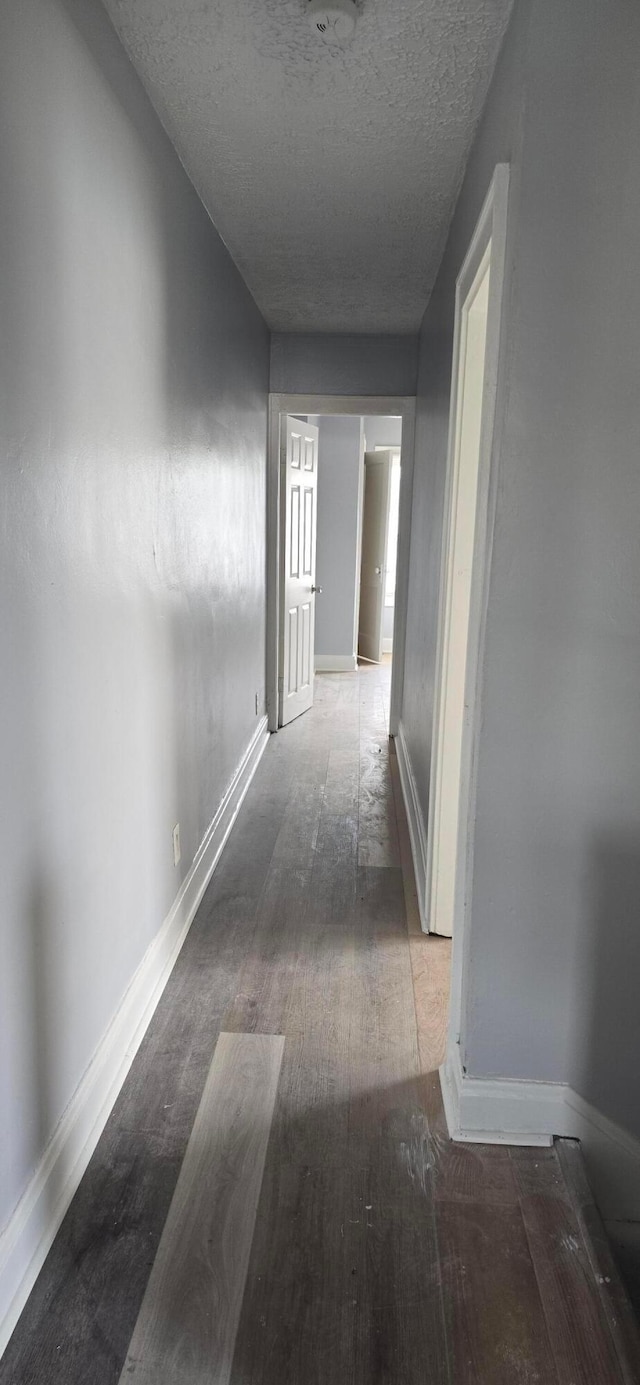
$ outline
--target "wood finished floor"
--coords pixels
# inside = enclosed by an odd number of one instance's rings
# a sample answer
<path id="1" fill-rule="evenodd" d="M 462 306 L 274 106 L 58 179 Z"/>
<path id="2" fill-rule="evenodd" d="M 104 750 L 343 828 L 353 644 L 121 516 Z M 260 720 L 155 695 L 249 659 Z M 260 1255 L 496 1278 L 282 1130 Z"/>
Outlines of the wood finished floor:
<path id="1" fill-rule="evenodd" d="M 314 709 L 271 740 L 215 876 L 101 1140 L 0 1367 L 0 1385 L 118 1385 L 147 1289 L 160 1273 L 156 1256 L 196 1117 L 202 1121 L 218 1035 L 283 1035 L 284 1043 L 242 1301 L 234 1306 L 236 1330 L 230 1385 L 556 1385 L 613 1385 L 638 1378 L 622 1368 L 585 1235 L 589 1198 L 578 1199 L 559 1151 L 452 1145 L 447 1138 L 436 1070 L 444 1049 L 450 944 L 421 936 L 396 764 L 387 739 L 389 669 L 366 668 L 357 675 L 320 676 Z M 198 1381 L 216 1382 L 204 1358 Z"/>

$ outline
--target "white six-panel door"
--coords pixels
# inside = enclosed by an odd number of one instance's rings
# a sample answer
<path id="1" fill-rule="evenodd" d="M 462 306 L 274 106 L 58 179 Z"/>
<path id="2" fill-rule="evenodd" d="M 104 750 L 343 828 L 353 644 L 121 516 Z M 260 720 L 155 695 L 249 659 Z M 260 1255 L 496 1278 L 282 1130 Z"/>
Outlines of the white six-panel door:
<path id="1" fill-rule="evenodd" d="M 317 512 L 318 427 L 288 416 L 283 420 L 281 450 L 283 512 L 282 517 L 280 644 L 279 700 L 279 724 L 284 725 L 311 707 L 313 701 L 315 600 L 315 568 Z"/>

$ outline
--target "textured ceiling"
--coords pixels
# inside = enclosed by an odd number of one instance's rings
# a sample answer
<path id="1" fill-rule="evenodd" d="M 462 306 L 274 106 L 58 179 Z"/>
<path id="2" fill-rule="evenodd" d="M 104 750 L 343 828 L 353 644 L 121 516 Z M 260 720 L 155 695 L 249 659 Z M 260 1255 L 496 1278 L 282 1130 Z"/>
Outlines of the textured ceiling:
<path id="1" fill-rule="evenodd" d="M 304 0 L 104 0 L 106 7 L 191 178 L 271 327 L 284 330 L 374 332 L 417 331 L 434 278 L 455 196 L 510 10 L 512 0 L 359 0 L 360 18 L 354 37 L 344 49 L 327 45 L 308 27 Z"/>

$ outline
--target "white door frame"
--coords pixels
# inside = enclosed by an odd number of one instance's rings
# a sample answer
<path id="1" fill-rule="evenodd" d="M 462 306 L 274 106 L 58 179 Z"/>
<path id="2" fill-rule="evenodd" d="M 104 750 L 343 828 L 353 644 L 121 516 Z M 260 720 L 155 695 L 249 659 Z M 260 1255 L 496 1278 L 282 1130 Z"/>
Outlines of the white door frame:
<path id="1" fill-rule="evenodd" d="M 455 320 L 438 625 L 427 848 L 426 899 L 428 928 L 435 932 L 433 915 L 435 862 L 438 845 L 438 781 L 446 687 L 446 654 L 450 633 L 447 627 L 453 571 L 453 493 L 461 407 L 459 392 L 460 363 L 464 346 L 464 310 L 490 245 L 491 252 L 474 543 L 469 616 L 465 688 L 465 715 L 462 729 L 457 856 L 453 921 L 453 939 L 448 1054 L 460 1044 L 468 966 L 470 931 L 476 784 L 476 734 L 480 721 L 481 673 L 495 516 L 499 445 L 503 404 L 497 387 L 502 377 L 505 333 L 501 329 L 508 295 L 504 294 L 509 180 L 509 165 L 499 164 L 496 169 L 470 245 L 456 283 Z"/>
<path id="2" fill-rule="evenodd" d="M 394 617 L 394 643 L 390 705 L 390 735 L 396 735 L 402 704 L 409 567 L 409 546 L 413 481 L 415 420 L 415 396 L 350 396 L 272 393 L 269 397 L 269 417 L 267 475 L 267 565 L 266 698 L 269 731 L 278 730 L 278 676 L 280 597 L 280 438 L 281 416 L 286 414 L 370 416 L 400 416 L 402 420 L 400 507 L 398 534 L 398 555 Z"/>

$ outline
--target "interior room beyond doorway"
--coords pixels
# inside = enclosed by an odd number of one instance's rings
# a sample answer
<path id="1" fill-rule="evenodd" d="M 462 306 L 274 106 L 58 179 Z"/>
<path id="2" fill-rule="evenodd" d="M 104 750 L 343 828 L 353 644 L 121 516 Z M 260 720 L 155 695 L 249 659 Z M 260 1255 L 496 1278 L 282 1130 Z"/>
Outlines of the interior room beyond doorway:
<path id="1" fill-rule="evenodd" d="M 356 670 L 359 657 L 374 663 L 389 662 L 393 648 L 402 422 L 401 416 L 346 415 L 307 415 L 303 421 L 318 428 L 317 525 L 314 584 L 316 588 L 314 639 L 314 665 L 317 672 L 347 672 Z M 363 620 L 368 629 L 373 624 L 373 642 L 363 638 Z"/>
<path id="2" fill-rule="evenodd" d="M 410 524 L 416 399 L 408 395 L 366 396 L 272 393 L 269 404 L 266 699 L 269 730 L 274 731 L 313 704 L 313 672 L 354 672 L 358 665 L 363 513 L 365 498 L 365 453 L 377 462 L 387 453 L 389 496 L 384 512 L 384 554 L 376 561 L 381 641 L 377 664 L 386 658 L 382 640 L 393 643 L 388 733 L 397 734 L 402 703 L 408 583 L 408 536 Z M 308 517 L 312 514 L 312 560 L 308 563 Z M 397 502 L 397 540 L 393 510 Z M 398 468 L 397 450 L 401 449 L 402 467 Z M 302 685 L 310 680 L 310 698 Z"/>

